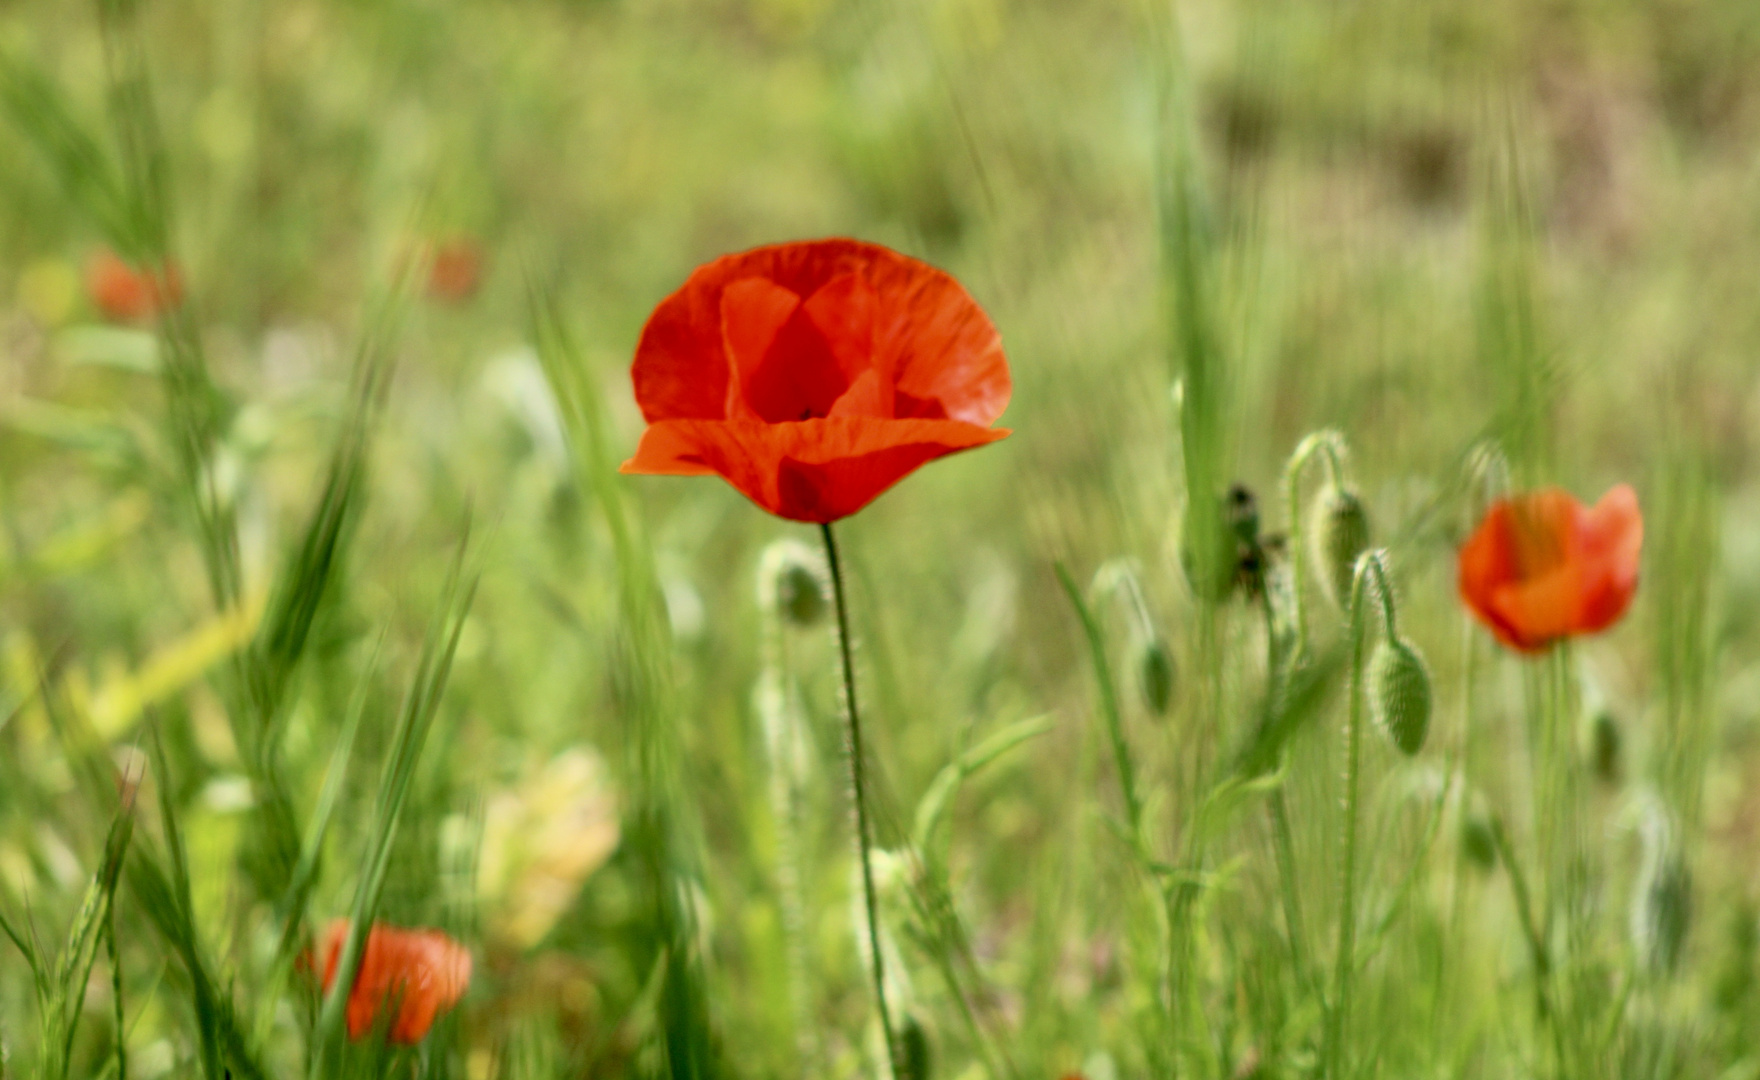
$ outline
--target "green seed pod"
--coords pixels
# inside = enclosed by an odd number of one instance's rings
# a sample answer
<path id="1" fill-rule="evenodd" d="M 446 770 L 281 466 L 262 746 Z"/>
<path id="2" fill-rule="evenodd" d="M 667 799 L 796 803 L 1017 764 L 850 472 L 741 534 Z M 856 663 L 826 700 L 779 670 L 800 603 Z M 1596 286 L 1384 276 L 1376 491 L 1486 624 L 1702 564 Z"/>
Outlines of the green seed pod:
<path id="1" fill-rule="evenodd" d="M 1378 642 L 1368 664 L 1365 686 L 1371 719 L 1394 746 L 1406 755 L 1415 755 L 1423 746 L 1432 709 L 1432 689 L 1429 671 L 1421 655 L 1409 642 L 1395 637 Z"/>
<path id="2" fill-rule="evenodd" d="M 1164 642 L 1158 638 L 1150 638 L 1142 643 L 1137 651 L 1136 664 L 1139 688 L 1146 706 L 1153 715 L 1164 718 L 1170 708 L 1175 688 L 1176 672 L 1173 656 Z"/>
<path id="3" fill-rule="evenodd" d="M 758 599 L 761 607 L 775 612 L 788 623 L 803 628 L 817 624 L 828 611 L 828 584 L 822 562 L 813 550 L 793 540 L 781 540 L 769 545 L 761 556 L 758 573 Z"/>
<path id="4" fill-rule="evenodd" d="M 1348 609 L 1356 560 L 1370 545 L 1370 526 L 1367 512 L 1359 496 L 1350 489 L 1328 484 L 1317 495 L 1311 507 L 1308 525 L 1310 552 L 1325 595 L 1342 611 Z"/>
<path id="5" fill-rule="evenodd" d="M 1468 862 L 1483 872 L 1489 873 L 1495 869 L 1498 860 L 1497 845 L 1493 825 L 1488 815 L 1481 811 L 1471 811 L 1462 816 L 1459 840 L 1461 856 Z"/>
<path id="6" fill-rule="evenodd" d="M 905 1015 L 898 1031 L 898 1072 L 902 1080 L 928 1080 L 932 1069 L 932 1048 L 925 1026 L 913 1011 Z"/>
<path id="7" fill-rule="evenodd" d="M 1690 873 L 1684 861 L 1672 849 L 1653 860 L 1647 859 L 1645 869 L 1639 878 L 1632 913 L 1631 931 L 1634 945 L 1645 967 L 1654 974 L 1669 975 L 1677 969 L 1683 953 L 1692 913 L 1692 885 Z"/>
<path id="8" fill-rule="evenodd" d="M 787 567 L 777 582 L 779 611 L 793 624 L 804 627 L 816 624 L 824 615 L 827 606 L 822 580 L 806 566 L 797 563 Z"/>
<path id="9" fill-rule="evenodd" d="M 1592 710 L 1586 717 L 1583 730 L 1583 752 L 1588 766 L 1593 775 L 1604 784 L 1615 785 L 1620 782 L 1622 771 L 1622 736 L 1617 722 L 1611 711 L 1603 707 Z"/>

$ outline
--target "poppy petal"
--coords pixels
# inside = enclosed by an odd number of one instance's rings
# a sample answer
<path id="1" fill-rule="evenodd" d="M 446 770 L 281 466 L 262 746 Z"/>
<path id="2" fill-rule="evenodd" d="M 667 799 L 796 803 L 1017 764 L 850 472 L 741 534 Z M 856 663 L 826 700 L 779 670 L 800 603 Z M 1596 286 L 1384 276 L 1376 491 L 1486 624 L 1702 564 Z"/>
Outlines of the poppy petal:
<path id="1" fill-rule="evenodd" d="M 1562 489 L 1548 489 L 1497 501 L 1459 553 L 1459 591 L 1464 602 L 1504 645 L 1525 652 L 1541 652 L 1558 639 L 1607 629 L 1625 612 L 1636 590 L 1643 526 L 1635 492 L 1622 484 L 1608 492 L 1593 509 L 1586 509 Z"/>
<path id="2" fill-rule="evenodd" d="M 758 377 L 777 339 L 801 305 L 800 296 L 761 278 L 746 278 L 729 284 L 721 295 L 722 343 L 731 366 L 727 387 L 725 416 L 731 420 L 761 419 L 750 403 L 751 385 Z"/>
<path id="3" fill-rule="evenodd" d="M 767 424 L 680 420 L 651 424 L 636 457 L 625 463 L 623 471 L 677 474 L 694 467 L 717 473 L 766 511 L 794 520 L 825 523 L 856 512 L 910 472 L 930 460 L 1007 437 L 1009 431 L 946 420 L 888 420 L 863 417 L 834 417 L 782 424 Z"/>
<path id="4" fill-rule="evenodd" d="M 1638 584 L 1643 533 L 1643 525 L 1635 491 L 1628 485 L 1622 484 L 1608 491 L 1585 517 L 1583 535 L 1585 577 L 1579 625 L 1580 632 L 1595 632 L 1609 627 L 1624 614 L 1635 594 Z"/>

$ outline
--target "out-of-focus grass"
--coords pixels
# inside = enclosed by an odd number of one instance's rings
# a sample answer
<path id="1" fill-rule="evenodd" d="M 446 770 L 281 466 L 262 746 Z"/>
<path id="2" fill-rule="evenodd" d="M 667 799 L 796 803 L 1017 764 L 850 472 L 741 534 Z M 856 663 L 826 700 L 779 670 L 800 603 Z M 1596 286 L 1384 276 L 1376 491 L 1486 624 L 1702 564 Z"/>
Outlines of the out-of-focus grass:
<path id="1" fill-rule="evenodd" d="M 242 1075 L 398 1068 L 432 1076 L 853 1075 L 875 1059 L 838 755 L 835 645 L 796 626 L 779 652 L 753 590 L 760 550 L 797 533 L 717 483 L 609 478 L 639 428 L 624 370 L 641 320 L 701 260 L 754 243 L 839 232 L 887 242 L 955 272 L 1001 327 L 1017 381 L 1006 443 L 933 466 L 841 528 L 881 805 L 882 903 L 907 1015 L 939 1076 L 1315 1076 L 1335 980 L 1343 713 L 1337 616 L 1310 587 L 1313 667 L 1291 668 L 1261 608 L 1194 597 L 1181 566 L 1182 522 L 1236 479 L 1257 492 L 1264 533 L 1283 530 L 1282 465 L 1305 433 L 1337 427 L 1398 585 L 1401 630 L 1430 658 L 1439 705 L 1416 760 L 1364 745 L 1355 961 L 1336 1075 L 1750 1077 L 1755 1055 L 1760 596 L 1760 215 L 1760 14 L 1747 0 L 1117 5 L 1006 0 L 585 0 L 79 4 L 16 0 L 0 11 L 0 912 L 37 964 L 0 942 L 0 1031 L 15 1075 Z M 1620 627 L 1545 662 L 1510 659 L 1463 622 L 1452 562 L 1478 492 L 1465 466 L 1489 438 L 1521 484 L 1638 485 L 1649 529 L 1640 599 Z M 312 922 L 365 904 L 396 923 L 445 927 L 477 955 L 473 992 L 417 1053 L 311 1058 L 323 1004 L 298 960 Z M 180 265 L 191 303 L 158 331 L 100 325 L 79 275 L 102 246 Z M 1163 718 L 1138 700 L 1134 619 L 1085 587 L 1114 558 L 1134 559 L 1148 621 L 1173 651 L 1174 705 Z M 462 305 L 422 295 L 418 249 L 462 234 L 485 251 L 483 288 Z M 1456 826 L 1481 813 L 1507 858 L 1487 873 L 1462 858 Z M 481 576 L 467 613 L 445 600 L 466 518 Z M 1579 743 L 1603 712 L 1619 735 L 1618 777 L 1600 778 Z M 780 678 L 795 733 L 781 758 L 758 681 Z M 1064 566 L 1111 663 L 1099 672 L 1056 565 Z M 1677 956 L 1666 949 L 1681 867 L 1692 898 Z M 1116 743 L 1094 679 L 1117 686 Z M 111 773 L 142 783 L 127 818 Z"/>

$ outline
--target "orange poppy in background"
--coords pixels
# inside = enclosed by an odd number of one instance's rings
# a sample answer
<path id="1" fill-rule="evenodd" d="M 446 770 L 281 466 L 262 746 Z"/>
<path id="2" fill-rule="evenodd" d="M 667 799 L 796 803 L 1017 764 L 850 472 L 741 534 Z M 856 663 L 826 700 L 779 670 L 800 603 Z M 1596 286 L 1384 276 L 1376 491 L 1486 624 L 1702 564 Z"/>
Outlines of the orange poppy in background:
<path id="1" fill-rule="evenodd" d="M 1643 524 L 1635 491 L 1624 483 L 1609 490 L 1594 507 L 1584 507 L 1567 492 L 1552 488 L 1496 501 L 1459 553 L 1459 591 L 1464 602 L 1504 645 L 1523 652 L 1540 652 L 1559 639 L 1606 630 L 1624 614 L 1637 590 Z"/>
<path id="2" fill-rule="evenodd" d="M 142 322 L 178 305 L 182 299 L 182 283 L 175 267 L 168 264 L 158 271 L 132 266 L 111 251 L 103 250 L 92 256 L 86 267 L 87 290 L 94 304 L 106 319 L 117 322 Z"/>
<path id="3" fill-rule="evenodd" d="M 998 332 L 958 281 L 936 268 L 881 246 L 847 238 L 775 245 L 726 256 L 700 267 L 650 316 L 638 344 L 632 372 L 636 398 L 649 425 L 624 473 L 720 476 L 768 512 L 802 522 L 828 523 L 855 513 L 911 472 L 933 459 L 1002 439 L 1010 432 L 991 427 L 1011 398 L 1011 380 Z"/>
<path id="4" fill-rule="evenodd" d="M 350 1037 L 359 1040 L 373 1029 L 381 1008 L 390 1004 L 398 1009 L 387 1030 L 391 1042 L 409 1045 L 421 1041 L 439 1016 L 454 1007 L 466 991 L 473 971 L 470 952 L 441 931 L 399 928 L 376 923 L 370 931 L 360 967 L 346 1006 L 346 1020 Z M 323 964 L 322 986 L 326 994 L 335 978 L 350 922 L 339 917 L 327 926 L 320 948 Z"/>
<path id="5" fill-rule="evenodd" d="M 484 261 L 481 247 L 472 238 L 460 236 L 438 242 L 431 246 L 426 289 L 429 296 L 442 302 L 455 305 L 464 303 L 473 297 L 480 286 Z"/>

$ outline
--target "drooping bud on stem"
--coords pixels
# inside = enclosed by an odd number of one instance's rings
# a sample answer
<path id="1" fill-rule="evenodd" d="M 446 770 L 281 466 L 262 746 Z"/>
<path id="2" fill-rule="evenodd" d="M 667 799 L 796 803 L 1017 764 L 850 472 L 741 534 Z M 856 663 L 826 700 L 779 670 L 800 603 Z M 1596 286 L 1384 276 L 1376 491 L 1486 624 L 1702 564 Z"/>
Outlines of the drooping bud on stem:
<path id="1" fill-rule="evenodd" d="M 1353 620 L 1368 618 L 1366 612 L 1356 612 L 1356 605 L 1365 601 L 1370 590 L 1377 594 L 1384 633 L 1371 655 L 1363 675 L 1365 694 L 1371 720 L 1394 747 L 1409 756 L 1417 753 L 1424 744 L 1433 707 L 1432 679 L 1427 665 L 1417 647 L 1399 634 L 1395 596 L 1388 577 L 1384 550 L 1365 553 L 1357 561 L 1351 593 Z"/>
<path id="2" fill-rule="evenodd" d="M 1379 643 L 1369 662 L 1366 683 L 1371 720 L 1395 747 L 1408 756 L 1417 754 L 1425 742 L 1432 705 L 1431 680 L 1427 666 L 1419 653 L 1409 642 L 1396 638 L 1388 638 Z"/>
<path id="3" fill-rule="evenodd" d="M 1157 637 L 1142 642 L 1137 649 L 1137 667 L 1139 687 L 1149 711 L 1158 717 L 1165 717 L 1171 705 L 1175 684 L 1175 670 L 1173 656 L 1164 641 Z"/>
<path id="4" fill-rule="evenodd" d="M 1133 560 L 1119 558 L 1107 561 L 1096 573 L 1091 586 L 1097 600 L 1116 598 L 1123 607 L 1130 626 L 1132 664 L 1135 671 L 1137 685 L 1146 709 L 1155 717 L 1164 717 L 1170 709 L 1177 684 L 1177 669 L 1171 650 L 1159 631 L 1151 615 Z"/>
<path id="5" fill-rule="evenodd" d="M 1322 590 L 1331 602 L 1342 611 L 1348 610 L 1351 580 L 1357 558 L 1369 547 L 1370 527 L 1367 512 L 1360 497 L 1351 488 L 1341 485 L 1334 480 L 1327 483 L 1316 496 L 1312 505 L 1308 525 L 1311 555 L 1319 575 Z"/>
<path id="6" fill-rule="evenodd" d="M 1352 580 L 1358 557 L 1368 549 L 1371 533 L 1367 511 L 1359 495 L 1347 484 L 1343 464 L 1347 446 L 1341 433 L 1330 429 L 1305 436 L 1291 456 L 1284 472 L 1284 493 L 1290 540 L 1289 546 L 1296 617 L 1296 648 L 1299 653 L 1306 645 L 1305 558 L 1314 564 L 1324 591 L 1333 604 L 1347 614 L 1352 592 Z M 1303 471 L 1317 455 L 1324 461 L 1327 479 L 1305 515 L 1300 500 Z"/>
<path id="7" fill-rule="evenodd" d="M 1677 839 L 1671 815 L 1660 799 L 1652 795 L 1641 805 L 1638 828 L 1642 849 L 1641 865 L 1635 885 L 1629 927 L 1635 952 L 1646 969 L 1656 976 L 1671 976 L 1678 968 L 1683 955 L 1692 915 L 1692 875 Z"/>
<path id="8" fill-rule="evenodd" d="M 1621 779 L 1623 742 L 1618 722 L 1609 708 L 1603 706 L 1587 712 L 1583 735 L 1583 752 L 1590 770 L 1597 780 L 1608 785 L 1617 785 Z"/>

